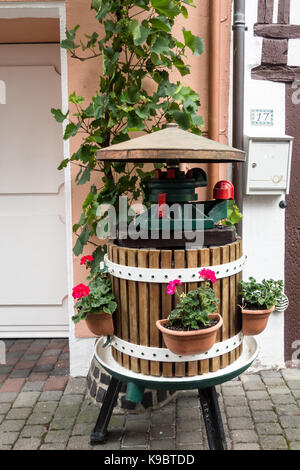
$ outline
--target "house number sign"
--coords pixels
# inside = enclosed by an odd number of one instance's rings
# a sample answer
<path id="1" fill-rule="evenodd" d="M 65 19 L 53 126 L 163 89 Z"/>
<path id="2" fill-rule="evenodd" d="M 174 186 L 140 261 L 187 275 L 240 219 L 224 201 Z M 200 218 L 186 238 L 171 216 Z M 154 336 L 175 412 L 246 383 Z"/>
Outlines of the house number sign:
<path id="1" fill-rule="evenodd" d="M 252 109 L 251 112 L 251 125 L 260 126 L 273 126 L 274 124 L 274 110 L 270 109 Z"/>

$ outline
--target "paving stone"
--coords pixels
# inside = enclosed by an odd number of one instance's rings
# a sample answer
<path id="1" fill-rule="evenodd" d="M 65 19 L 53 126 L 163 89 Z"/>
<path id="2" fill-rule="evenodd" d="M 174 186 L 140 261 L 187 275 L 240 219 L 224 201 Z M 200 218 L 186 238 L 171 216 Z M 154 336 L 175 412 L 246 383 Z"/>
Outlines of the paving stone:
<path id="1" fill-rule="evenodd" d="M 254 427 L 253 423 L 251 419 L 247 417 L 239 417 L 235 418 L 228 418 L 228 426 L 230 430 L 250 430 L 254 428 Z"/>
<path id="2" fill-rule="evenodd" d="M 16 393 L 18 392 L 1 392 L 1 388 L 0 390 L 0 403 L 9 403 L 13 402 L 16 398 L 18 394 Z"/>
<path id="3" fill-rule="evenodd" d="M 42 425 L 26 425 L 21 432 L 20 437 L 21 438 L 33 437 L 36 438 L 42 438 L 43 435 L 46 434 L 48 428 Z"/>
<path id="4" fill-rule="evenodd" d="M 291 391 L 290 390 L 287 386 L 279 387 L 275 387 L 271 386 L 273 387 L 268 387 L 268 391 L 272 398 L 273 395 L 290 395 Z"/>
<path id="5" fill-rule="evenodd" d="M 0 426 L 0 432 L 6 432 L 19 431 L 24 427 L 25 421 L 26 420 L 5 420 Z"/>
<path id="6" fill-rule="evenodd" d="M 32 373 L 40 373 L 51 372 L 53 369 L 53 364 L 39 364 L 34 367 L 32 371 L 34 372 Z"/>
<path id="7" fill-rule="evenodd" d="M 42 354 L 41 357 L 41 358 L 52 357 L 56 357 L 56 358 L 60 355 L 61 351 L 61 349 L 55 349 L 51 348 L 49 349 L 45 349 Z"/>
<path id="8" fill-rule="evenodd" d="M 285 433 L 287 437 L 290 441 L 300 441 L 300 428 L 294 429 L 296 428 L 289 429 L 291 428 L 286 428 L 285 431 Z"/>
<path id="9" fill-rule="evenodd" d="M 61 398 L 63 394 L 63 392 L 61 391 L 45 391 L 43 392 L 42 392 L 39 398 L 39 401 L 59 401 Z"/>
<path id="10" fill-rule="evenodd" d="M 91 433 L 95 425 L 94 423 L 79 423 L 81 424 L 76 424 L 72 430 L 72 436 L 81 435 L 87 435 Z"/>
<path id="11" fill-rule="evenodd" d="M 258 442 L 258 437 L 254 430 L 235 430 L 231 432 L 231 433 L 233 444 L 240 443 L 254 443 Z"/>
<path id="12" fill-rule="evenodd" d="M 286 386 L 286 384 L 283 379 L 279 377 L 273 378 L 269 377 L 271 378 L 263 378 L 264 382 L 265 383 L 267 387 L 282 387 Z"/>
<path id="13" fill-rule="evenodd" d="M 227 397 L 223 397 L 224 403 L 226 407 L 243 407 L 248 406 L 247 400 L 245 396 L 237 397 L 233 397 L 225 396 Z"/>
<path id="14" fill-rule="evenodd" d="M 40 354 L 34 353 L 36 354 L 27 354 L 28 349 L 24 355 L 22 355 L 23 360 L 26 361 L 36 361 L 40 358 Z"/>
<path id="15" fill-rule="evenodd" d="M 151 440 L 149 444 L 150 446 L 150 450 L 175 450 L 175 439 L 160 439 L 158 440 L 154 439 L 156 440 Z"/>
<path id="16" fill-rule="evenodd" d="M 62 406 L 75 405 L 79 405 L 81 404 L 83 399 L 83 395 L 63 395 L 60 401 L 60 405 Z"/>
<path id="17" fill-rule="evenodd" d="M 52 365 L 53 367 L 48 369 L 50 370 L 54 368 L 54 367 L 57 362 L 57 356 L 47 356 L 43 357 L 43 356 L 38 360 L 37 364 L 37 368 L 38 367 L 42 365 Z"/>
<path id="18" fill-rule="evenodd" d="M 175 437 L 175 426 L 166 425 L 162 425 L 160 426 L 152 426 L 150 429 L 150 438 L 153 439 L 174 439 Z"/>
<path id="19" fill-rule="evenodd" d="M 189 445 L 189 444 L 193 445 L 198 444 L 202 444 L 203 438 L 202 433 L 201 431 L 192 433 L 184 431 L 178 431 L 176 434 L 176 447 L 179 445 Z"/>
<path id="20" fill-rule="evenodd" d="M 60 405 L 60 403 L 56 410 L 55 415 L 56 418 L 67 418 L 72 417 L 77 415 L 80 407 L 80 405 Z"/>
<path id="21" fill-rule="evenodd" d="M 201 426 L 200 419 L 188 420 L 182 419 L 178 419 L 176 422 L 176 430 L 179 431 L 188 431 L 192 432 L 201 430 Z"/>
<path id="22" fill-rule="evenodd" d="M 14 408 L 20 407 L 21 408 L 33 406 L 39 398 L 40 394 L 39 392 L 21 392 L 17 397 L 13 405 Z"/>
<path id="23" fill-rule="evenodd" d="M 279 450 L 288 449 L 288 446 L 286 441 L 284 437 L 282 436 L 275 436 L 271 435 L 273 436 L 264 436 L 260 438 L 260 443 L 261 445 L 264 450 Z"/>
<path id="24" fill-rule="evenodd" d="M 281 378 L 281 373 L 279 371 L 272 369 L 265 369 L 267 370 L 262 370 L 258 373 L 264 378 L 262 379 L 269 378 Z"/>
<path id="25" fill-rule="evenodd" d="M 278 418 L 276 414 L 272 411 L 257 411 L 253 410 L 252 415 L 254 422 L 259 423 L 274 423 L 278 422 Z"/>
<path id="26" fill-rule="evenodd" d="M 231 387 L 223 388 L 222 391 L 224 398 L 227 397 L 243 397 L 245 396 L 245 392 L 242 386 L 239 386 L 235 387 Z"/>
<path id="27" fill-rule="evenodd" d="M 200 410 L 196 408 L 190 408 L 192 409 L 184 408 L 180 408 L 180 406 L 177 410 L 177 417 L 187 419 L 187 420 L 194 419 L 200 415 Z"/>
<path id="28" fill-rule="evenodd" d="M 36 362 L 37 361 L 25 361 L 23 357 L 22 358 L 15 366 L 14 369 L 31 369 L 35 366 Z"/>
<path id="29" fill-rule="evenodd" d="M 9 376 L 9 378 L 15 379 L 19 378 L 23 378 L 24 379 L 28 378 L 32 370 L 33 369 L 20 369 L 18 370 L 14 370 Z"/>
<path id="30" fill-rule="evenodd" d="M 5 418 L 6 419 L 24 419 L 25 419 L 25 421 L 32 412 L 32 408 L 12 408 L 7 414 Z"/>
<path id="31" fill-rule="evenodd" d="M 11 406 L 11 404 L 9 403 L 0 403 L 0 414 L 4 414 L 8 412 Z"/>
<path id="32" fill-rule="evenodd" d="M 74 378 L 70 377 L 64 392 L 65 395 L 70 394 L 83 394 L 83 396 L 86 392 L 87 386 L 87 381 L 85 377 Z"/>
<path id="33" fill-rule="evenodd" d="M 175 413 L 169 414 L 159 414 L 157 411 L 151 414 L 151 422 L 154 424 L 170 424 L 170 425 L 174 424 L 175 420 Z M 179 420 L 182 421 L 180 420 L 189 421 L 191 420 L 184 420 L 184 418 L 183 418 Z"/>
<path id="34" fill-rule="evenodd" d="M 75 416 L 73 417 L 66 418 L 62 417 L 54 417 L 54 418 L 51 422 L 50 426 L 49 427 L 50 430 L 57 430 L 72 429 L 73 426 L 75 421 Z"/>
<path id="35" fill-rule="evenodd" d="M 300 369 L 296 368 L 286 368 L 281 370 L 282 376 L 287 380 L 300 380 Z"/>
<path id="36" fill-rule="evenodd" d="M 256 428 L 257 431 L 259 435 L 282 435 L 283 433 L 282 427 L 277 423 L 257 423 Z"/>
<path id="37" fill-rule="evenodd" d="M 56 443 L 55 444 L 51 443 L 52 444 L 43 444 L 40 448 L 39 450 L 43 450 L 52 451 L 50 450 L 58 451 L 65 450 L 66 446 L 64 444 L 60 444 Z"/>
<path id="38" fill-rule="evenodd" d="M 98 450 L 102 451 L 109 450 L 120 450 L 121 448 L 121 443 L 119 440 L 115 441 L 112 441 L 110 440 L 101 444 L 92 446 L 92 450 Z M 142 447 L 137 450 L 141 450 L 144 448 Z"/>
<path id="39" fill-rule="evenodd" d="M 176 403 L 177 401 L 177 406 L 179 406 L 183 408 L 199 408 L 200 404 L 199 402 L 199 398 L 196 396 L 182 396 L 178 398 L 177 397 Z"/>
<path id="40" fill-rule="evenodd" d="M 108 429 L 121 430 L 124 428 L 125 420 L 125 416 L 123 415 L 113 415 L 110 420 L 109 424 Z"/>
<path id="41" fill-rule="evenodd" d="M 25 378 L 8 378 L 2 385 L 1 390 L 0 388 L 1 393 L 8 392 L 20 392 L 25 382 Z"/>
<path id="42" fill-rule="evenodd" d="M 47 379 L 49 375 L 49 373 L 41 372 L 32 372 L 29 376 L 27 380 L 30 382 L 45 382 Z"/>
<path id="43" fill-rule="evenodd" d="M 44 391 L 56 390 L 55 391 L 59 390 L 63 391 L 65 388 L 68 381 L 68 377 L 51 377 L 51 375 L 47 380 L 44 389 Z"/>
<path id="44" fill-rule="evenodd" d="M 296 399 L 300 399 L 300 389 L 292 389 L 292 393 L 293 395 Z"/>
<path id="45" fill-rule="evenodd" d="M 35 406 L 33 410 L 34 413 L 49 413 L 54 414 L 55 411 L 58 405 L 58 402 L 54 401 L 50 401 L 46 402 L 47 401 L 41 401 L 43 402 L 38 402 Z"/>
<path id="46" fill-rule="evenodd" d="M 292 450 L 300 450 L 300 442 L 290 442 L 289 447 Z"/>
<path id="47" fill-rule="evenodd" d="M 92 446 L 90 444 L 90 437 L 89 435 L 87 436 L 77 436 L 71 437 L 67 445 L 67 449 L 72 450 L 91 450 L 92 448 Z"/>
<path id="48" fill-rule="evenodd" d="M 47 433 L 47 434 L 44 441 L 46 443 L 67 443 L 68 440 L 70 435 L 70 431 L 65 430 L 53 431 L 52 430 Z"/>
<path id="49" fill-rule="evenodd" d="M 259 444 L 255 443 L 243 443 L 245 444 L 240 443 L 238 444 L 233 444 L 233 450 L 244 451 L 256 450 L 260 450 L 260 448 Z"/>
<path id="50" fill-rule="evenodd" d="M 125 425 L 126 432 L 147 433 L 150 427 L 150 421 L 148 420 L 126 420 Z M 161 425 L 161 427 L 165 427 L 166 425 Z M 168 425 L 166 426 L 170 427 L 170 425 Z"/>
<path id="51" fill-rule="evenodd" d="M 142 445 L 142 446 L 147 444 L 147 440 L 148 436 L 146 432 L 145 433 L 137 432 L 126 431 L 122 443 L 122 447 L 126 448 L 131 447 L 138 445 Z"/>
<path id="52" fill-rule="evenodd" d="M 242 407 L 236 406 L 238 407 L 226 407 L 226 412 L 228 417 L 251 417 L 251 415 L 248 407 Z"/>
<path id="53" fill-rule="evenodd" d="M 34 425 L 39 425 L 37 424 L 43 425 L 47 425 L 50 423 L 53 416 L 53 414 L 51 413 L 42 413 L 44 414 L 38 413 L 33 413 L 29 418 L 27 422 L 27 424 Z"/>
<path id="54" fill-rule="evenodd" d="M 41 444 L 41 443 L 40 439 L 36 438 L 21 438 L 23 439 L 19 439 L 15 445 L 14 444 L 13 450 L 37 450 Z"/>
<path id="55" fill-rule="evenodd" d="M 22 389 L 23 392 L 37 391 L 40 392 L 42 391 L 44 386 L 45 382 L 30 382 L 26 381 Z"/>
<path id="56" fill-rule="evenodd" d="M 241 378 L 245 391 L 264 390 L 266 389 L 265 385 L 259 375 L 242 375 Z"/>
<path id="57" fill-rule="evenodd" d="M 13 444 L 17 439 L 19 435 L 19 433 L 17 432 L 0 432 L 0 442 L 2 445 Z"/>
<path id="58" fill-rule="evenodd" d="M 25 343 L 18 341 L 13 345 L 11 346 L 9 350 L 10 352 L 19 351 L 24 351 L 28 349 L 29 345 L 28 343 Z"/>
<path id="59" fill-rule="evenodd" d="M 254 391 L 247 391 L 246 395 L 249 400 L 258 400 L 262 399 L 266 400 L 269 399 L 269 396 L 267 391 L 261 390 L 256 390 Z"/>
<path id="60" fill-rule="evenodd" d="M 8 374 L 0 374 L 0 384 L 4 384 L 3 383 L 8 378 Z M 1 385 L 0 386 L 1 389 Z"/>
<path id="61" fill-rule="evenodd" d="M 300 415 L 297 416 L 293 415 L 287 415 L 285 416 L 281 416 L 279 417 L 281 425 L 285 428 L 300 428 Z"/>
<path id="62" fill-rule="evenodd" d="M 10 450 L 12 449 L 12 445 L 4 445 L 0 444 L 0 451 Z"/>
<path id="63" fill-rule="evenodd" d="M 254 401 L 249 401 L 249 405 L 252 410 L 273 411 L 272 403 L 270 401 L 264 400 L 252 400 Z"/>
<path id="64" fill-rule="evenodd" d="M 202 444 L 198 443 L 200 444 L 176 444 L 176 450 L 192 450 L 194 451 L 203 450 L 203 444 L 201 443 Z"/>
<path id="65" fill-rule="evenodd" d="M 273 394 L 271 397 L 272 402 L 276 405 L 279 404 L 295 404 L 295 398 L 290 394 L 283 395 L 279 394 Z"/>
<path id="66" fill-rule="evenodd" d="M 276 410 L 279 415 L 300 415 L 300 409 L 297 405 L 293 404 L 284 404 L 280 405 L 276 405 Z"/>

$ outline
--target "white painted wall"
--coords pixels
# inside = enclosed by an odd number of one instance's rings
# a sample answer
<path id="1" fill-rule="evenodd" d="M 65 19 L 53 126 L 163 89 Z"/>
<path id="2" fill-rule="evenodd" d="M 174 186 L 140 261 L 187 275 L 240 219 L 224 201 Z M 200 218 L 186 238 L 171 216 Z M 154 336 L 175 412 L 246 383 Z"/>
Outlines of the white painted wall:
<path id="1" fill-rule="evenodd" d="M 251 275 L 260 281 L 264 278 L 284 279 L 285 237 L 285 211 L 279 208 L 279 202 L 284 199 L 284 195 L 276 196 L 252 196 L 244 195 L 244 216 L 243 235 L 244 249 L 248 257 L 248 262 L 244 270 L 244 281 Z M 248 29 L 246 36 L 245 113 L 245 135 L 256 136 L 283 136 L 285 132 L 285 84 L 251 79 L 251 69 L 261 64 L 262 38 L 253 37 L 253 26 L 257 19 L 258 0 L 246 1 L 246 22 Z M 266 331 L 256 337 L 260 347 L 260 351 L 257 366 L 270 367 L 282 366 L 284 362 L 284 314 L 276 313 L 271 315 Z M 274 109 L 274 126 L 270 127 L 251 126 L 251 109 Z"/>

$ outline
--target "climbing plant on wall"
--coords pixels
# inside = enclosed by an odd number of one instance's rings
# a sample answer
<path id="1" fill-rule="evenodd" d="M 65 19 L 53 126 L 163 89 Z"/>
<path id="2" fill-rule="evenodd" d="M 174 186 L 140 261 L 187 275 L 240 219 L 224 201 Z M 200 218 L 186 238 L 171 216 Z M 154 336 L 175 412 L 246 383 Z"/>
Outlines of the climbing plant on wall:
<path id="1" fill-rule="evenodd" d="M 65 114 L 59 109 L 51 109 L 56 121 L 62 124 L 67 118 L 68 122 L 65 128 L 64 139 L 68 140 L 80 132 L 83 136 L 81 144 L 75 154 L 61 162 L 59 169 L 63 169 L 71 162 L 75 163 L 79 169 L 76 179 L 78 186 L 90 182 L 92 172 L 99 172 L 99 187 L 90 183 L 90 189 L 82 205 L 82 213 L 79 221 L 72 227 L 78 238 L 73 249 L 76 256 L 80 255 L 88 242 L 94 244 L 93 262 L 90 270 L 95 273 L 103 256 L 103 246 L 94 242 L 98 223 L 105 214 L 99 215 L 99 206 L 112 203 L 118 210 L 119 195 L 129 196 L 129 203 L 140 198 L 147 204 L 146 182 L 153 176 L 153 171 L 145 171 L 142 164 L 135 165 L 126 163 L 106 163 L 97 161 L 96 154 L 99 149 L 117 143 L 128 140 L 131 132 L 138 131 L 150 133 L 161 129 L 167 122 L 174 121 L 183 129 L 201 135 L 202 118 L 198 114 L 199 96 L 191 87 L 183 85 L 181 81 L 171 82 L 170 73 L 175 69 L 183 76 L 190 74 L 190 67 L 186 62 L 186 53 L 188 49 L 197 57 L 204 52 L 203 40 L 183 26 L 180 37 L 176 38 L 172 32 L 177 17 L 182 16 L 187 19 L 190 9 L 195 7 L 193 0 L 92 0 L 91 6 L 99 23 L 99 30 L 88 34 L 80 35 L 80 26 L 76 25 L 73 29 L 66 31 L 66 37 L 61 44 L 75 60 L 86 61 L 100 58 L 99 79 L 99 87 L 89 104 L 85 99 L 74 92 L 68 98 L 77 111 L 71 115 L 70 110 Z"/>

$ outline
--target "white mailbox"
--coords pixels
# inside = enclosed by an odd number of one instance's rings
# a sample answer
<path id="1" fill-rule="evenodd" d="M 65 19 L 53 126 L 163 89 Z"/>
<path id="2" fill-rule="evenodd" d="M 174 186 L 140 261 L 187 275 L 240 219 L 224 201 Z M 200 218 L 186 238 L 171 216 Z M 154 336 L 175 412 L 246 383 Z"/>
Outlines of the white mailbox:
<path id="1" fill-rule="evenodd" d="M 275 194 L 289 193 L 290 177 L 291 163 L 292 155 L 293 137 L 288 136 L 276 137 L 254 137 L 246 136 L 245 147 L 247 155 L 247 162 L 244 168 L 244 193 L 248 195 L 253 195 L 264 194 L 268 195 Z"/>

